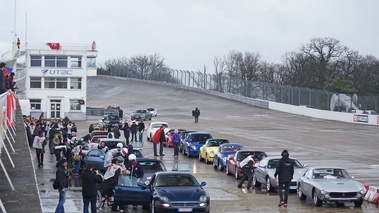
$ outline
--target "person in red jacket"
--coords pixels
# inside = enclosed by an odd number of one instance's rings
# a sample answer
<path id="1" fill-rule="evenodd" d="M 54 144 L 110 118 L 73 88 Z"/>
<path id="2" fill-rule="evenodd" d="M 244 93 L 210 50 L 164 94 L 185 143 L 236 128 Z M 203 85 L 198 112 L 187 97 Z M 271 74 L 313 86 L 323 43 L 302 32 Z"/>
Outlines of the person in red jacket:
<path id="1" fill-rule="evenodd" d="M 154 152 L 154 156 L 158 156 L 157 151 L 157 145 L 159 142 L 160 146 L 160 156 L 166 156 L 163 153 L 163 142 L 165 141 L 165 137 L 164 128 L 166 128 L 162 125 L 155 133 L 152 138 Z"/>

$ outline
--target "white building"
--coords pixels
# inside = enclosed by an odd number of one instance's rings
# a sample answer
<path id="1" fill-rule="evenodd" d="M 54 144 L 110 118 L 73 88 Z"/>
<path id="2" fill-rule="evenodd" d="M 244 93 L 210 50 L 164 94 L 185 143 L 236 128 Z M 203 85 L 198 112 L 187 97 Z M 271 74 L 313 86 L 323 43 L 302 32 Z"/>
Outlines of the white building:
<path id="1" fill-rule="evenodd" d="M 33 45 L 27 44 L 24 49 L 20 50 L 25 56 L 25 70 L 16 73 L 16 75 L 21 75 L 25 76 L 25 88 L 23 96 L 30 101 L 30 115 L 38 119 L 39 116 L 43 111 L 45 119 L 59 119 L 67 116 L 71 120 L 86 120 L 87 76 L 97 76 L 96 63 L 97 51 L 94 43 L 85 45 L 73 45 L 59 44 L 59 50 L 56 46 L 40 45 Z M 55 45 L 59 43 L 53 43 Z"/>

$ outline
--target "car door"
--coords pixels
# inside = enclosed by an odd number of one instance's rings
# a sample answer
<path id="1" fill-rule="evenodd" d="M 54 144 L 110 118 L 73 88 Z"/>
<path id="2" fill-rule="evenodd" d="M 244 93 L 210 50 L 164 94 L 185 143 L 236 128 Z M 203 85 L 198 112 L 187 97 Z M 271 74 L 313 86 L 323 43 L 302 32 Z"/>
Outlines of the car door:
<path id="1" fill-rule="evenodd" d="M 102 150 L 98 149 L 91 149 L 84 158 L 84 162 L 87 164 L 91 164 L 92 165 L 94 169 L 104 169 L 104 166 L 105 154 Z"/>
<path id="2" fill-rule="evenodd" d="M 265 177 L 265 173 L 268 161 L 264 159 L 262 160 L 258 163 L 257 169 L 256 167 L 255 172 L 255 173 L 257 181 L 263 183 L 265 183 L 266 182 Z"/>
<path id="3" fill-rule="evenodd" d="M 118 184 L 116 185 L 115 190 L 115 201 L 117 201 L 123 204 L 132 205 L 143 205 L 145 206 L 150 204 L 151 200 L 151 192 L 150 188 L 146 185 L 142 183 L 139 182 L 135 177 L 129 176 L 119 176 Z"/>
<path id="4" fill-rule="evenodd" d="M 311 183 L 312 179 L 312 172 L 314 171 L 310 170 L 307 170 L 303 175 L 301 178 L 301 185 L 303 188 L 302 190 L 305 195 L 308 196 L 312 197 L 312 188 L 313 188 Z"/>

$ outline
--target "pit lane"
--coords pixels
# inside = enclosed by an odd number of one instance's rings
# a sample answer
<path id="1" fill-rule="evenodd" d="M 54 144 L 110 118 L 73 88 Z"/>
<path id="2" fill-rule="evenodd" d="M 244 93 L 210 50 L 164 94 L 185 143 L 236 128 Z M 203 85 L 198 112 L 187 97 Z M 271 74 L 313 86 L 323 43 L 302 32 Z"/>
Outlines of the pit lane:
<path id="1" fill-rule="evenodd" d="M 88 95 L 87 106 L 106 106 L 110 104 L 119 104 L 127 115 L 137 109 L 152 107 L 158 110 L 158 117 L 153 117 L 152 121 L 167 121 L 171 128 L 184 128 L 190 130 L 208 131 L 216 138 L 225 138 L 234 143 L 241 143 L 248 149 L 258 149 L 264 151 L 269 155 L 279 155 L 283 149 L 288 149 L 291 157 L 295 157 L 304 164 L 311 166 L 316 165 L 333 165 L 345 167 L 350 174 L 358 181 L 372 185 L 378 185 L 379 169 L 374 165 L 379 165 L 376 151 L 379 147 L 378 139 L 379 135 L 377 127 L 323 120 L 272 111 L 225 99 L 185 90 L 134 81 L 101 77 L 88 77 Z M 314 207 L 309 198 L 305 202 L 298 199 L 296 193 L 290 193 L 288 208 L 277 206 L 279 199 L 277 193 L 269 193 L 261 189 L 255 189 L 251 191 L 242 190 L 237 188 L 238 181 L 222 172 L 215 171 L 212 166 L 199 161 L 195 158 L 191 158 L 181 155 L 176 160 L 173 156 L 173 148 L 164 148 L 165 155 L 162 159 L 168 169 L 173 168 L 175 162 L 187 165 L 189 172 L 194 173 L 198 180 L 207 182 L 206 189 L 211 196 L 211 212 L 322 212 L 378 212 L 377 206 L 365 202 L 359 209 L 350 204 L 345 204 L 345 208 L 325 203 L 322 207 Z M 81 212 L 81 191 L 71 191 L 67 193 L 66 212 Z M 55 206 L 58 200 L 58 192 L 47 189 L 41 193 L 44 208 L 44 212 L 54 212 Z M 96 117 L 88 117 L 86 122 L 76 122 L 79 128 L 79 136 L 86 134 L 90 123 L 100 118 Z M 45 177 L 41 183 L 51 185 L 45 182 L 54 176 L 55 167 L 42 169 Z M 145 135 L 143 154 L 153 157 L 152 144 L 146 141 Z M 198 123 L 194 123 L 190 112 L 196 107 L 202 111 Z M 126 212 L 145 212 L 140 209 L 136 210 L 129 208 Z M 52 161 L 54 157 L 48 156 L 46 160 Z M 101 212 L 110 212 L 109 208 Z"/>

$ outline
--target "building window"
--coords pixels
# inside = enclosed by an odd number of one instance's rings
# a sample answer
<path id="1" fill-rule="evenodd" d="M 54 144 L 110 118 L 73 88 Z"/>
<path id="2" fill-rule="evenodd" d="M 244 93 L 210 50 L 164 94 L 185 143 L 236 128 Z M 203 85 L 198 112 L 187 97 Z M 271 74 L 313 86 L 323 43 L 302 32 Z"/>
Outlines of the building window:
<path id="1" fill-rule="evenodd" d="M 68 57 L 66 56 L 45 56 L 45 67 L 67 67 L 68 63 Z"/>
<path id="2" fill-rule="evenodd" d="M 97 68 L 96 67 L 96 58 L 94 57 L 88 57 L 87 60 L 87 67 Z"/>
<path id="3" fill-rule="evenodd" d="M 80 107 L 79 100 L 77 99 L 70 99 L 70 110 L 81 110 L 81 105 Z"/>
<path id="4" fill-rule="evenodd" d="M 70 59 L 71 64 L 71 68 L 79 68 L 77 67 L 81 68 L 82 66 L 82 57 L 78 56 L 71 56 L 71 61 Z"/>
<path id="5" fill-rule="evenodd" d="M 60 89 L 67 89 L 68 81 L 68 79 L 66 78 L 55 78 L 45 77 L 45 88 Z"/>
<path id="6" fill-rule="evenodd" d="M 68 57 L 66 56 L 57 56 L 57 67 L 68 67 Z"/>
<path id="7" fill-rule="evenodd" d="M 30 66 L 33 67 L 42 67 L 42 56 L 31 56 Z"/>
<path id="8" fill-rule="evenodd" d="M 70 89 L 82 89 L 82 78 L 71 78 L 70 81 Z"/>
<path id="9" fill-rule="evenodd" d="M 41 88 L 42 82 L 41 84 L 42 80 L 41 77 L 30 77 L 30 88 Z"/>
<path id="10" fill-rule="evenodd" d="M 41 99 L 30 99 L 30 109 L 33 110 L 41 110 Z"/>

